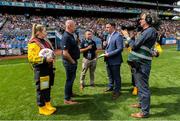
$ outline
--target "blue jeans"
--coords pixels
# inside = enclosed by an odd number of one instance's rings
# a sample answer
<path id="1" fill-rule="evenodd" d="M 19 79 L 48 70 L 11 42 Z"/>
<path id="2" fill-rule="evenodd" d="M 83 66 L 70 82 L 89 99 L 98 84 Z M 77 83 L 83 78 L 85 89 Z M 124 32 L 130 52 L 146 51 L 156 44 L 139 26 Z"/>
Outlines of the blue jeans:
<path id="1" fill-rule="evenodd" d="M 134 69 L 134 70 L 133 74 L 136 81 L 137 82 L 138 92 L 139 103 L 141 106 L 142 113 L 145 115 L 149 115 L 150 107 L 150 95 L 151 95 L 149 87 L 149 78 L 151 67 L 151 62 L 147 63 L 141 63 L 140 62 L 139 67 L 138 69 Z"/>
<path id="2" fill-rule="evenodd" d="M 65 93 L 64 99 L 66 100 L 70 100 L 72 96 L 72 93 L 73 83 L 76 77 L 77 63 L 76 64 L 72 64 L 65 60 L 63 60 L 63 64 L 65 69 L 66 75 L 65 91 Z"/>
<path id="3" fill-rule="evenodd" d="M 113 89 L 114 86 L 114 91 L 115 93 L 119 93 L 121 88 L 121 81 L 120 70 L 120 66 L 122 65 L 112 65 L 106 64 L 107 74 L 108 74 L 109 82 L 108 87 L 112 89 Z"/>

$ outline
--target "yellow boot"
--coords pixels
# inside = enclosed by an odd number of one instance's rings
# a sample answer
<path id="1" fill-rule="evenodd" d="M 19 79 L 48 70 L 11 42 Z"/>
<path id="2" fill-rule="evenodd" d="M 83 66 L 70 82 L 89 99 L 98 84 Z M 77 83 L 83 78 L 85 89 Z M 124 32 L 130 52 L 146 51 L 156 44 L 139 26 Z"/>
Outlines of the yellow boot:
<path id="1" fill-rule="evenodd" d="M 46 106 L 42 106 L 44 107 L 39 107 L 39 114 L 44 115 L 50 115 L 54 113 L 54 111 L 50 110 L 47 109 Z"/>
<path id="2" fill-rule="evenodd" d="M 55 112 L 56 110 L 56 108 L 52 106 L 50 102 L 46 102 L 45 105 L 48 110 L 53 111 Z"/>
<path id="3" fill-rule="evenodd" d="M 138 88 L 136 87 L 134 87 L 132 93 L 132 95 L 137 95 L 138 93 Z"/>

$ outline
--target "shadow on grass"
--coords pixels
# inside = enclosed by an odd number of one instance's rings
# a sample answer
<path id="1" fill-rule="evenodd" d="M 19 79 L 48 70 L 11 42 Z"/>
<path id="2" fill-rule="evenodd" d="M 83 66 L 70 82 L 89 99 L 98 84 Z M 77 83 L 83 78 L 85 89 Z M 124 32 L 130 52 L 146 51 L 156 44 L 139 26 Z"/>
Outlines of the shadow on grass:
<path id="1" fill-rule="evenodd" d="M 163 112 L 159 112 L 154 114 L 151 114 L 151 117 L 157 117 L 155 118 L 160 117 L 168 117 L 172 115 L 180 115 L 180 107 L 179 109 L 180 105 L 180 102 L 179 104 L 180 100 L 180 99 L 176 102 L 178 103 L 163 103 L 156 105 L 152 105 L 151 108 L 156 108 L 158 111 L 158 108 L 160 108 L 162 109 L 160 110 L 165 109 Z"/>
<path id="2" fill-rule="evenodd" d="M 112 100 L 112 94 L 110 93 L 102 93 L 100 94 L 88 95 L 84 95 L 73 99 L 76 99 L 79 103 L 80 104 L 72 105 L 65 105 L 57 106 L 58 111 L 54 114 L 57 115 L 69 115 L 70 117 L 74 116 L 73 117 L 76 118 L 75 116 L 79 116 L 78 120 L 108 120 L 112 119 L 113 114 L 111 111 L 111 110 L 115 110 L 119 108 L 117 105 L 119 105 L 117 104 L 124 101 L 132 94 L 125 93 L 127 94 L 123 93 L 117 100 Z M 87 119 L 81 119 L 81 114 L 84 118 L 84 115 L 88 115 L 89 116 L 85 118 Z M 70 119 L 73 120 L 77 120 L 75 119 Z"/>
<path id="3" fill-rule="evenodd" d="M 64 104 L 57 107 L 59 109 L 58 110 L 55 115 L 66 115 L 70 117 L 71 118 L 73 117 L 74 119 L 72 120 L 77 120 L 75 119 L 82 120 L 111 120 L 114 114 L 113 114 L 112 110 L 118 110 L 121 103 L 126 102 L 128 98 L 132 98 L 131 92 L 130 94 L 129 91 L 124 91 L 124 89 L 122 89 L 122 94 L 116 101 L 112 100 L 112 94 L 110 93 L 106 93 L 100 92 L 97 94 L 83 94 L 77 97 L 73 98 L 74 99 L 80 103 L 76 105 L 64 105 Z M 179 110 L 180 104 L 180 99 L 178 99 L 175 103 L 174 101 L 171 103 L 167 103 L 162 100 L 163 102 L 154 106 L 152 103 L 151 108 L 158 110 L 157 111 L 156 113 L 152 113 L 150 117 L 153 118 L 159 118 L 168 117 L 172 115 L 180 115 L 180 108 Z M 180 95 L 180 93 L 178 92 L 180 89 L 180 87 L 174 87 L 160 88 L 152 87 L 151 90 L 153 95 L 161 96 L 166 95 Z M 127 86 L 131 84 L 129 83 L 125 83 L 122 87 L 124 88 L 125 84 Z M 89 117 L 84 117 L 85 115 Z M 159 108 L 159 113 L 158 111 Z M 81 117 L 82 115 L 82 119 Z"/>
<path id="4" fill-rule="evenodd" d="M 160 96 L 167 95 L 172 95 L 179 94 L 180 97 L 180 90 L 179 92 L 180 88 L 180 87 L 169 87 L 163 88 L 151 87 L 150 90 L 151 88 L 152 95 Z"/>
<path id="5" fill-rule="evenodd" d="M 132 83 L 122 83 L 122 87 L 132 87 Z"/>
<path id="6" fill-rule="evenodd" d="M 107 84 L 95 84 L 95 87 L 107 87 Z"/>
<path id="7" fill-rule="evenodd" d="M 179 101 L 180 103 L 180 98 L 178 98 L 176 102 L 174 103 L 168 103 L 170 102 L 166 103 L 165 101 L 162 101 L 162 103 L 155 105 L 153 105 L 152 103 L 151 108 L 154 108 L 158 110 L 159 108 L 160 110 L 164 109 L 164 111 L 163 112 L 159 112 L 151 115 L 153 117 L 167 117 L 171 115 L 180 115 L 180 105 Z M 180 87 L 174 87 L 160 88 L 156 88 L 152 87 L 151 89 L 152 91 L 152 95 L 160 96 L 167 95 L 168 97 L 168 95 L 172 96 L 175 95 L 177 96 L 175 97 L 180 97 L 180 91 L 179 93 Z M 171 100 L 170 98 L 169 100 Z"/>

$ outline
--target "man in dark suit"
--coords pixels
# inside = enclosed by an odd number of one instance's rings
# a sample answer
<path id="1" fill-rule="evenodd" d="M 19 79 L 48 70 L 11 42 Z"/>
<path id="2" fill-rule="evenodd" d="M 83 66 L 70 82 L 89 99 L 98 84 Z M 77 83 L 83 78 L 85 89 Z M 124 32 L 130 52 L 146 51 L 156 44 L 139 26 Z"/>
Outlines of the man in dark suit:
<path id="1" fill-rule="evenodd" d="M 123 39 L 121 35 L 117 32 L 115 26 L 116 28 L 115 23 L 107 23 L 106 26 L 106 30 L 109 34 L 107 38 L 105 52 L 105 58 L 107 70 L 107 72 L 109 80 L 108 88 L 107 88 L 106 92 L 111 91 L 113 91 L 113 99 L 117 99 L 120 95 L 121 83 L 120 68 L 121 64 L 123 61 L 121 53 L 123 50 Z"/>

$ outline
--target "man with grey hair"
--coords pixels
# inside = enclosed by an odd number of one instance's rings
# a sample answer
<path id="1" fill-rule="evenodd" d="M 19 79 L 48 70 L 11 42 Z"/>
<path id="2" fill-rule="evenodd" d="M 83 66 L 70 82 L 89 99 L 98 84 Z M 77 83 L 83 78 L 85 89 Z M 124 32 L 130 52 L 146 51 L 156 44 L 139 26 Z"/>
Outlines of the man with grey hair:
<path id="1" fill-rule="evenodd" d="M 130 105 L 134 108 L 141 108 L 141 112 L 131 114 L 132 117 L 139 118 L 145 118 L 149 116 L 150 112 L 150 99 L 151 95 L 149 85 L 149 79 L 151 68 L 152 54 L 151 47 L 152 49 L 155 44 L 157 39 L 157 31 L 153 26 L 157 25 L 155 17 L 152 16 L 156 14 L 146 13 L 142 13 L 140 17 L 140 25 L 142 28 L 143 29 L 138 37 L 134 40 L 130 37 L 128 32 L 127 30 L 123 30 L 121 31 L 124 36 L 127 40 L 125 42 L 126 46 L 128 46 L 132 48 L 132 50 L 129 55 L 128 58 L 128 64 L 132 67 L 134 79 L 137 80 L 138 94 L 139 101 L 138 104 L 136 104 Z"/>
<path id="2" fill-rule="evenodd" d="M 78 103 L 72 100 L 71 101 L 71 97 L 73 96 L 72 87 L 73 89 L 73 83 L 76 77 L 77 63 L 78 63 L 77 61 L 80 57 L 80 51 L 78 46 L 78 42 L 75 39 L 73 35 L 73 34 L 75 30 L 75 22 L 72 20 L 67 20 L 65 23 L 65 32 L 63 33 L 61 45 L 62 51 L 63 61 L 64 69 L 65 67 L 66 77 L 65 91 L 64 102 L 66 104 L 76 104 Z"/>

